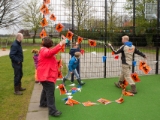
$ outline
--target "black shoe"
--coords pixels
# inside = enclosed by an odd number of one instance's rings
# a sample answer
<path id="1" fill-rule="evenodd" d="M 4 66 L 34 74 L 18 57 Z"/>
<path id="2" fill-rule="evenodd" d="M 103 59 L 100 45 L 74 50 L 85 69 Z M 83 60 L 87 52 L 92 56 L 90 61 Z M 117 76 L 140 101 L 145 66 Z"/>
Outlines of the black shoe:
<path id="1" fill-rule="evenodd" d="M 38 106 L 43 108 L 47 107 L 47 105 L 40 105 Z"/>
<path id="2" fill-rule="evenodd" d="M 59 111 L 57 111 L 53 114 L 51 114 L 51 116 L 58 117 L 63 113 Z"/>
<path id="3" fill-rule="evenodd" d="M 80 81 L 82 80 L 81 79 L 77 79 L 78 82 L 80 86 L 82 86 L 86 83 Z"/>
<path id="4" fill-rule="evenodd" d="M 62 83 L 65 87 L 66 85 L 65 84 L 66 78 L 63 78 Z"/>

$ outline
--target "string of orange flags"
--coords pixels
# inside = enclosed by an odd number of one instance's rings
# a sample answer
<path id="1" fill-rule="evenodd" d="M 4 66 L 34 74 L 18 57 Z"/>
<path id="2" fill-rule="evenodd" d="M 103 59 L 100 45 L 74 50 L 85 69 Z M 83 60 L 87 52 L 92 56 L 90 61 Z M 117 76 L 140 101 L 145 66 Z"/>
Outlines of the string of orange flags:
<path id="1" fill-rule="evenodd" d="M 48 26 L 48 21 L 46 17 L 46 15 L 50 15 L 50 17 L 49 17 L 51 21 L 55 21 L 57 20 L 56 16 L 52 13 L 50 11 L 48 7 L 49 3 L 50 5 L 50 0 L 43 0 L 43 4 L 40 8 L 40 12 L 43 14 L 43 18 L 41 22 L 40 23 L 43 28 L 40 34 L 40 37 L 43 38 L 47 36 L 47 32 L 45 31 L 45 27 Z M 84 39 L 88 39 L 88 42 L 91 47 L 95 47 L 97 44 L 95 40 L 90 39 L 81 37 L 75 34 L 69 30 L 68 31 L 66 35 L 66 38 L 71 41 L 74 35 L 75 36 L 77 37 L 77 42 L 80 44 Z M 59 23 L 58 25 L 57 23 L 55 30 L 56 28 L 56 31 L 60 33 L 64 29 L 65 25 L 64 27 L 63 24 Z"/>

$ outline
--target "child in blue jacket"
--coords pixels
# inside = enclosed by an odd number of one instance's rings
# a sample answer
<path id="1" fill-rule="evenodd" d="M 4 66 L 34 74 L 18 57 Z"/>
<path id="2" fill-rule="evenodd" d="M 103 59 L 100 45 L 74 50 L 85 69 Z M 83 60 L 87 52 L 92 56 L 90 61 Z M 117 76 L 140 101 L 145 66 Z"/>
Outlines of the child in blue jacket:
<path id="1" fill-rule="evenodd" d="M 76 67 L 77 67 L 79 63 L 78 60 L 80 57 L 81 53 L 79 52 L 75 52 L 74 56 L 70 59 L 68 67 L 68 73 L 63 79 L 63 83 L 65 86 L 65 80 L 66 82 L 67 78 L 69 78 L 71 74 L 72 76 L 73 72 L 76 77 L 79 84 L 80 86 L 81 84 L 81 86 L 85 84 L 86 83 L 82 83 L 79 75 L 77 72 Z"/>

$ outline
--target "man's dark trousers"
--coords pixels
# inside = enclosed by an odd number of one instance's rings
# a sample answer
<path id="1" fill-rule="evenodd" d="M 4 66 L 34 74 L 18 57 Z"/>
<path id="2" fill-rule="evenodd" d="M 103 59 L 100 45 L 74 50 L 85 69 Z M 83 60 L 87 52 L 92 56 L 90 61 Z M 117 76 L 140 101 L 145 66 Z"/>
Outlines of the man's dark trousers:
<path id="1" fill-rule="evenodd" d="M 21 80 L 23 76 L 22 66 L 23 68 L 23 66 L 21 62 L 20 63 L 16 63 L 12 62 L 12 66 L 14 70 L 14 86 L 19 86 L 17 85 L 21 84 Z"/>

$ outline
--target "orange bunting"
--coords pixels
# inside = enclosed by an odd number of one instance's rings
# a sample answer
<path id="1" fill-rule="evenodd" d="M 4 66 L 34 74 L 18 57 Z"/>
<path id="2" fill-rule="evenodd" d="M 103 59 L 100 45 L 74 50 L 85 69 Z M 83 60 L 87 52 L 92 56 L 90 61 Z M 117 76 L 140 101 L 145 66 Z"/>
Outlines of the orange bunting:
<path id="1" fill-rule="evenodd" d="M 67 38 L 69 39 L 67 40 L 72 40 L 72 38 L 74 34 L 70 31 L 68 31 L 66 37 Z"/>
<path id="2" fill-rule="evenodd" d="M 96 100 L 99 102 L 106 105 L 112 102 L 108 100 L 103 98 L 98 99 L 100 100 Z"/>
<path id="3" fill-rule="evenodd" d="M 85 53 L 85 50 L 81 49 L 80 51 L 82 55 Z"/>
<path id="4" fill-rule="evenodd" d="M 97 103 L 90 102 L 92 101 L 86 101 L 88 102 L 83 102 L 82 104 L 87 107 L 90 106 L 92 106 L 96 104 Z"/>
<path id="5" fill-rule="evenodd" d="M 144 61 L 140 61 L 139 66 L 139 70 L 142 70 L 143 66 L 146 66 L 146 62 Z"/>
<path id="6" fill-rule="evenodd" d="M 79 36 L 78 35 L 77 41 L 79 45 L 83 40 L 83 38 Z"/>
<path id="7" fill-rule="evenodd" d="M 65 52 L 65 45 L 63 45 L 60 52 Z"/>
<path id="8" fill-rule="evenodd" d="M 43 29 L 40 34 L 40 37 L 43 38 L 47 36 L 47 34 L 45 30 L 46 29 Z"/>
<path id="9" fill-rule="evenodd" d="M 96 41 L 94 40 L 90 40 L 89 38 L 89 42 L 88 40 L 90 46 L 93 47 L 97 46 L 96 45 Z"/>
<path id="10" fill-rule="evenodd" d="M 125 80 L 124 79 L 123 84 L 120 85 L 122 89 L 125 89 L 128 85 L 129 83 Z"/>
<path id="11" fill-rule="evenodd" d="M 44 15 L 46 15 L 50 14 L 48 7 L 44 4 L 43 4 L 40 9 L 41 13 Z"/>
<path id="12" fill-rule="evenodd" d="M 58 68 L 61 68 L 63 66 L 62 63 L 62 59 L 60 60 L 58 60 Z"/>
<path id="13" fill-rule="evenodd" d="M 120 103 L 120 104 L 124 102 L 124 99 L 122 97 L 117 100 L 115 100 L 115 102 Z"/>
<path id="14" fill-rule="evenodd" d="M 57 24 L 56 28 L 57 32 L 61 32 L 63 30 L 64 26 L 60 23 L 58 24 Z"/>
<path id="15" fill-rule="evenodd" d="M 60 91 L 60 95 L 63 95 L 67 93 L 67 91 L 64 85 L 62 84 L 61 83 L 58 87 Z"/>
<path id="16" fill-rule="evenodd" d="M 112 55 L 116 55 L 115 54 L 112 50 Z"/>
<path id="17" fill-rule="evenodd" d="M 50 4 L 50 0 L 43 0 L 43 3 L 46 4 Z"/>
<path id="18" fill-rule="evenodd" d="M 119 59 L 119 56 L 118 55 L 113 58 L 118 59 Z"/>
<path id="19" fill-rule="evenodd" d="M 142 70 L 144 74 L 147 74 L 152 70 L 150 66 L 146 65 L 142 67 Z"/>
<path id="20" fill-rule="evenodd" d="M 134 96 L 134 94 L 130 92 L 128 92 L 124 90 L 122 90 L 122 94 L 125 96 Z"/>
<path id="21" fill-rule="evenodd" d="M 63 78 L 62 73 L 61 71 L 58 71 L 58 78 L 61 79 Z"/>
<path id="22" fill-rule="evenodd" d="M 68 99 L 65 104 L 71 106 L 73 106 L 75 104 L 81 104 L 77 101 L 69 98 Z"/>
<path id="23" fill-rule="evenodd" d="M 134 82 L 140 82 L 140 78 L 139 78 L 137 73 L 136 72 L 131 74 L 131 78 L 132 78 Z"/>
<path id="24" fill-rule="evenodd" d="M 43 18 L 41 23 L 40 23 L 42 27 L 44 27 L 48 25 L 48 21 L 45 19 L 47 18 Z"/>
<path id="25" fill-rule="evenodd" d="M 50 17 L 51 20 L 56 21 L 56 16 L 53 14 L 51 14 Z"/>

